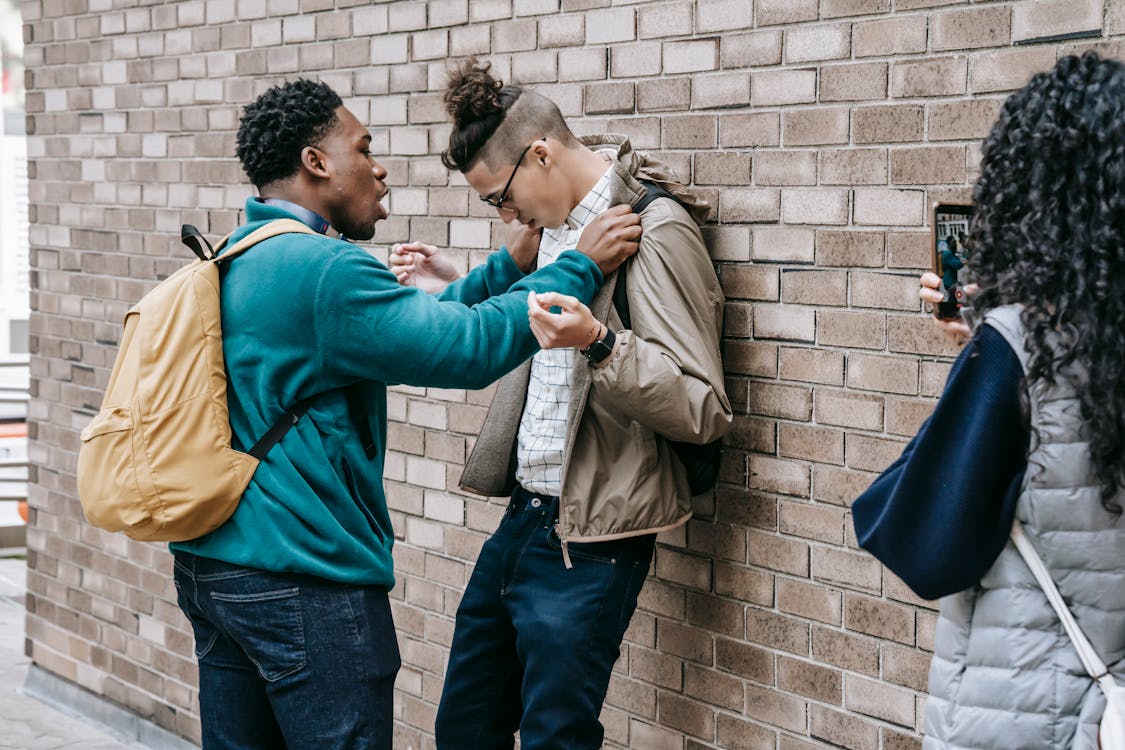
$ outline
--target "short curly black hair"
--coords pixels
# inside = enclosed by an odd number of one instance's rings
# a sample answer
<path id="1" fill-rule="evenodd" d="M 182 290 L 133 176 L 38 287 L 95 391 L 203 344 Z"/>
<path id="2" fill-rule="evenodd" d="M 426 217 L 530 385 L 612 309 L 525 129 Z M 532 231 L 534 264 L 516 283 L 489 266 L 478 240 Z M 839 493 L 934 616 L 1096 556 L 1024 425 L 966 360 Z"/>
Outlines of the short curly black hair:
<path id="1" fill-rule="evenodd" d="M 254 102 L 245 107 L 236 138 L 237 145 L 236 152 L 249 179 L 258 188 L 292 176 L 298 171 L 302 149 L 308 145 L 316 145 L 337 122 L 336 109 L 342 105 L 342 99 L 328 84 L 303 79 L 299 79 L 269 89 Z"/>
<path id="2" fill-rule="evenodd" d="M 1125 262 L 1125 65 L 1090 52 L 1082 56 L 1063 56 L 1051 70 L 1039 74 L 1005 102 L 997 123 L 984 143 L 981 174 L 972 196 L 977 208 L 968 241 L 970 278 L 981 286 L 971 301 L 978 315 L 1003 304 L 1023 304 L 1022 320 L 1028 332 L 1028 381 L 1054 381 L 1075 376 L 1081 413 L 1088 426 L 1090 457 L 1106 509 L 1120 513 L 1122 507 L 1111 498 L 1125 487 L 1125 349 L 1120 345 L 1125 318 L 1125 297 L 1121 292 Z"/>

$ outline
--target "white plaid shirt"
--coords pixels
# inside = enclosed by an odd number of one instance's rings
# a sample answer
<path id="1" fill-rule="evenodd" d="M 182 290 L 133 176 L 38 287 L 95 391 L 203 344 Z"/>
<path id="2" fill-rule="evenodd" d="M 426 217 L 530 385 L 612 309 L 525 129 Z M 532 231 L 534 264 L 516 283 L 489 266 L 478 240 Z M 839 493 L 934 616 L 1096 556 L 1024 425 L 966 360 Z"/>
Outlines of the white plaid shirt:
<path id="1" fill-rule="evenodd" d="M 574 348 L 539 350 L 533 357 L 529 385 L 517 438 L 517 456 L 516 479 L 526 490 L 552 496 L 560 495 L 572 370 L 577 352 Z M 565 250 L 575 248 L 584 229 L 595 217 L 609 208 L 608 188 L 611 165 L 591 190 L 571 212 L 564 226 L 551 230 L 544 229 L 539 250 L 537 267 L 541 268 L 551 263 Z"/>

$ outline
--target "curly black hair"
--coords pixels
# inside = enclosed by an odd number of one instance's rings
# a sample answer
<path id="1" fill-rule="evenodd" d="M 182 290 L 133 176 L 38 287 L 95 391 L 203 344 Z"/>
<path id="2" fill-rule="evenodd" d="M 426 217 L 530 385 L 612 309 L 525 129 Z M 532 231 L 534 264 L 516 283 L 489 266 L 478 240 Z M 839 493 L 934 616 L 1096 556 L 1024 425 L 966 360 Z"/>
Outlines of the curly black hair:
<path id="1" fill-rule="evenodd" d="M 254 102 L 245 107 L 237 134 L 237 155 L 251 182 L 258 188 L 295 175 L 299 168 L 302 149 L 308 145 L 316 146 L 337 122 L 336 110 L 344 102 L 328 84 L 299 79 L 269 89 Z"/>
<path id="2" fill-rule="evenodd" d="M 448 147 L 441 155 L 442 162 L 449 170 L 468 171 L 481 149 L 496 131 L 523 92 L 520 87 L 506 86 L 490 73 L 491 63 L 481 63 L 473 56 L 451 70 L 443 99 L 453 124 Z"/>
<path id="3" fill-rule="evenodd" d="M 972 195 L 976 208 L 969 239 L 971 277 L 981 286 L 971 303 L 978 316 L 999 305 L 1023 304 L 1022 320 L 1028 332 L 1029 365 L 1026 382 L 1055 383 L 1060 376 L 1075 386 L 1088 432 L 1091 462 L 1102 491 L 1102 506 L 1115 513 L 1122 511 L 1114 496 L 1125 483 L 1125 308 L 1125 108 L 1125 65 L 1090 52 L 1081 57 L 1063 56 L 1051 70 L 1039 74 L 1005 102 L 997 123 L 984 143 L 981 174 Z"/>

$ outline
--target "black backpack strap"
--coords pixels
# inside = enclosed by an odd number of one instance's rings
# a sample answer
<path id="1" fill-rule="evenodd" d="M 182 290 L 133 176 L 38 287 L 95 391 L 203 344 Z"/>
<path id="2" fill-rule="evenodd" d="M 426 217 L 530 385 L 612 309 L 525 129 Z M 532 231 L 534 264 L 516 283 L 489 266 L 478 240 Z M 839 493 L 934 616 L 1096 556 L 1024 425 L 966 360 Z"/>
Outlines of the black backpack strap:
<path id="1" fill-rule="evenodd" d="M 260 461 L 299 421 L 309 409 L 312 399 L 308 399 L 300 402 L 282 415 L 266 433 L 247 453 Z M 366 457 L 370 460 L 378 455 L 369 421 L 364 410 L 358 383 L 347 387 L 345 393 L 349 418 L 359 435 Z"/>
<path id="2" fill-rule="evenodd" d="M 621 264 L 617 271 L 617 278 L 613 294 L 613 303 L 624 328 L 631 329 L 631 317 L 627 293 L 627 274 L 628 262 Z M 633 211 L 639 214 L 654 201 L 660 198 L 667 198 L 678 201 L 673 195 L 656 183 L 646 180 L 638 180 L 645 188 L 645 192 L 632 207 Z"/>
<path id="3" fill-rule="evenodd" d="M 261 462 L 267 453 L 277 444 L 308 410 L 311 401 L 307 400 L 299 402 L 291 409 L 283 414 L 247 453 Z"/>

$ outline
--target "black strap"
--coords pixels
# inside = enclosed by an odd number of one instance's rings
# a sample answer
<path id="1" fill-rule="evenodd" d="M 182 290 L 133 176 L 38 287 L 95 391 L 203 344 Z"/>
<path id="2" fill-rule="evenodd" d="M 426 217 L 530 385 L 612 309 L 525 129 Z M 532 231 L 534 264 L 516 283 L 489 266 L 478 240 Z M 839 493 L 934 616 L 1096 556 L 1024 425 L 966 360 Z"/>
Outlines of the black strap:
<path id="1" fill-rule="evenodd" d="M 260 461 L 264 459 L 265 455 L 277 444 L 308 410 L 310 401 L 302 401 L 281 416 L 267 432 L 247 453 Z"/>
<path id="2" fill-rule="evenodd" d="M 281 416 L 267 432 L 247 453 L 260 461 L 264 459 L 265 455 L 295 426 L 308 410 L 311 404 L 311 399 L 302 401 Z M 355 427 L 362 443 L 365 455 L 369 461 L 378 455 L 369 421 L 365 413 L 358 383 L 344 389 L 349 419 Z"/>
<path id="3" fill-rule="evenodd" d="M 627 275 L 628 261 L 619 267 L 617 273 L 617 278 L 613 294 L 613 303 L 624 329 L 631 329 L 631 316 L 627 293 Z M 638 214 L 654 201 L 661 198 L 667 198 L 678 201 L 673 195 L 656 183 L 645 180 L 639 180 L 645 188 L 645 193 L 632 207 L 634 212 Z"/>

